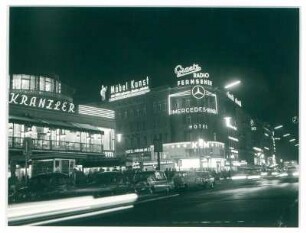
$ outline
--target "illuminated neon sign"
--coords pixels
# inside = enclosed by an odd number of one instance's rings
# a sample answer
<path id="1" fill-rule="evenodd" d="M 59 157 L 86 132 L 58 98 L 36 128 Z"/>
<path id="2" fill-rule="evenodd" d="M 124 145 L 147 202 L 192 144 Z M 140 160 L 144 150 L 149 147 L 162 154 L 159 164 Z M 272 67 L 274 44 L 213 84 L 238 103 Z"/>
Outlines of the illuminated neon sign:
<path id="1" fill-rule="evenodd" d="M 177 82 L 177 86 L 181 86 L 196 85 L 205 85 L 212 86 L 212 81 L 207 79 L 186 79 L 182 80 L 178 80 Z"/>
<path id="2" fill-rule="evenodd" d="M 174 71 L 178 78 L 179 77 L 180 77 L 191 74 L 196 72 L 201 71 L 201 67 L 197 64 L 194 64 L 191 66 L 183 68 L 181 65 L 177 65 L 174 70 Z"/>
<path id="3" fill-rule="evenodd" d="M 144 94 L 150 91 L 149 84 L 149 77 L 146 77 L 148 78 L 139 81 L 131 80 L 130 82 L 126 82 L 122 84 L 120 84 L 114 85 L 110 87 L 110 96 L 109 100 L 110 102 L 113 101 L 127 98 Z"/>
<path id="4" fill-rule="evenodd" d="M 188 127 L 188 129 L 192 130 L 193 129 L 197 130 L 198 129 L 208 129 L 208 125 L 207 124 L 203 124 L 199 123 L 201 124 L 190 124 Z"/>
<path id="5" fill-rule="evenodd" d="M 242 107 L 241 101 L 236 98 L 235 98 L 233 94 L 230 94 L 230 92 L 227 92 L 226 94 L 228 98 L 238 105 L 238 106 Z"/>
<path id="6" fill-rule="evenodd" d="M 200 93 L 197 93 L 197 90 L 190 90 L 172 94 L 171 93 L 168 97 L 168 111 L 169 115 L 173 114 L 196 113 L 201 113 L 218 114 L 218 107 L 217 98 L 216 94 L 212 93 L 208 91 L 203 88 L 204 92 L 204 94 L 202 90 L 201 95 L 200 97 Z M 201 101 L 196 101 L 197 106 L 179 107 L 175 104 L 175 98 L 178 97 L 188 96 L 192 96 L 193 94 L 193 97 Z M 214 103 L 214 107 L 210 106 L 206 106 L 207 104 L 207 98 L 211 98 L 210 102 Z"/>
<path id="7" fill-rule="evenodd" d="M 55 99 L 40 97 L 35 96 L 31 96 L 24 94 L 16 93 L 12 92 L 10 93 L 9 102 L 11 104 L 20 105 L 44 109 L 53 110 L 71 113 L 75 113 L 75 105 L 72 103 L 68 101 L 55 100 Z"/>
<path id="8" fill-rule="evenodd" d="M 183 68 L 181 65 L 176 66 L 174 70 L 175 75 L 176 73 L 177 78 L 188 75 L 193 74 L 192 78 L 186 79 L 181 79 L 177 81 L 177 86 L 199 85 L 205 85 L 212 86 L 212 81 L 208 79 L 210 77 L 209 73 L 205 72 L 198 72 L 202 70 L 202 69 L 198 64 L 194 64 L 191 66 Z"/>

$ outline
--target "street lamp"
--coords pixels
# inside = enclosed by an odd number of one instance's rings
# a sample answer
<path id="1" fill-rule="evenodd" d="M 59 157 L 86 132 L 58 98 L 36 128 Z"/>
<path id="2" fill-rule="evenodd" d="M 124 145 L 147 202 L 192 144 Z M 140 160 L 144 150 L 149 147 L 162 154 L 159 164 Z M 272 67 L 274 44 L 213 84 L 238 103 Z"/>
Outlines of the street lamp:
<path id="1" fill-rule="evenodd" d="M 201 138 L 199 138 L 198 141 L 198 146 L 199 150 L 198 148 L 199 154 L 199 158 L 200 166 L 199 167 L 201 171 L 202 169 L 202 158 L 200 148 L 202 148 L 204 144 L 204 140 Z"/>
<path id="2" fill-rule="evenodd" d="M 240 84 L 242 82 L 239 80 L 235 81 L 234 81 L 228 84 L 223 88 L 228 89 L 229 89 Z"/>
<path id="3" fill-rule="evenodd" d="M 273 128 L 276 130 L 284 127 L 283 126 L 283 125 L 279 125 Z"/>

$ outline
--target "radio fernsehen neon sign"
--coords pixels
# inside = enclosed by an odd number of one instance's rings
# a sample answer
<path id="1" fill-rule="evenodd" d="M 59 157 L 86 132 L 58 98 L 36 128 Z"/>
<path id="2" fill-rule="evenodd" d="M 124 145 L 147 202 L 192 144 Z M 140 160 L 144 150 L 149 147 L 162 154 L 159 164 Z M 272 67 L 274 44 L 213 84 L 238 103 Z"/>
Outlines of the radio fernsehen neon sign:
<path id="1" fill-rule="evenodd" d="M 12 92 L 10 93 L 9 102 L 10 104 L 21 105 L 30 107 L 34 107 L 44 109 L 53 110 L 71 113 L 75 113 L 75 106 L 73 103 L 66 101 L 56 100 L 49 98 L 39 97 L 35 96 L 31 96 L 24 94 L 16 93 Z"/>
<path id="2" fill-rule="evenodd" d="M 177 81 L 177 86 L 199 85 L 205 85 L 212 86 L 212 81 L 208 79 L 209 77 L 209 73 L 205 72 L 198 72 L 202 70 L 202 68 L 197 64 L 193 64 L 192 66 L 186 67 L 185 68 L 180 65 L 177 65 L 174 70 L 175 74 L 176 74 L 177 78 L 179 78 L 183 76 L 190 75 L 192 74 L 194 76 L 185 79 L 181 79 Z"/>
<path id="3" fill-rule="evenodd" d="M 114 85 L 110 87 L 110 95 L 109 102 L 127 98 L 144 94 L 150 91 L 149 84 L 150 84 L 149 80 L 149 76 L 144 79 L 139 81 L 131 80 L 130 82 L 126 82 L 122 84 L 120 84 Z"/>

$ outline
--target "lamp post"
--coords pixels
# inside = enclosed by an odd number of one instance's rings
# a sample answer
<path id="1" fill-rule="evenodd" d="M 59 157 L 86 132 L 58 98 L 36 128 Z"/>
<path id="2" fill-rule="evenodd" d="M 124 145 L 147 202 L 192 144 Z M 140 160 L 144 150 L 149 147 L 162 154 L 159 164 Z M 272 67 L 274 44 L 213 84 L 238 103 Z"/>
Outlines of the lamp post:
<path id="1" fill-rule="evenodd" d="M 278 130 L 283 128 L 283 125 L 277 125 L 279 126 L 275 126 L 272 131 L 272 135 L 273 149 L 273 159 L 274 157 L 273 162 L 273 164 L 275 160 L 276 162 L 276 145 L 275 140 L 276 142 L 275 132 Z M 290 135 L 285 135 L 288 136 Z"/>
<path id="2" fill-rule="evenodd" d="M 199 158 L 199 169 L 200 171 L 203 170 L 202 157 L 201 152 L 201 148 L 203 148 L 204 142 L 205 141 L 201 138 L 198 139 L 198 144 Z"/>
<path id="3" fill-rule="evenodd" d="M 32 155 L 33 141 L 31 137 L 25 137 L 23 141 L 23 147 L 24 145 L 23 153 L 25 157 L 25 185 L 27 185 L 28 181 L 28 170 L 27 172 L 28 166 L 28 161 L 31 155 Z"/>

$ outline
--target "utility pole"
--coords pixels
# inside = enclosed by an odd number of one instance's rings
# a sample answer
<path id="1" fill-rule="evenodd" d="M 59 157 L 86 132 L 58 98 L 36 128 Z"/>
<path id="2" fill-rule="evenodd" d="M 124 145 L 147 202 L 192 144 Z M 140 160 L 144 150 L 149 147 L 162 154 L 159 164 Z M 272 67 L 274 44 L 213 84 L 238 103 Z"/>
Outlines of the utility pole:
<path id="1" fill-rule="evenodd" d="M 162 140 L 160 139 L 154 139 L 154 152 L 157 152 L 157 170 L 160 170 L 161 168 L 160 153 L 161 152 L 163 151 L 163 147 Z"/>
<path id="2" fill-rule="evenodd" d="M 28 181 L 28 161 L 30 157 L 32 154 L 33 142 L 32 138 L 28 137 L 24 138 L 23 142 L 24 150 L 23 148 L 23 153 L 25 157 L 25 185 L 27 185 Z"/>

